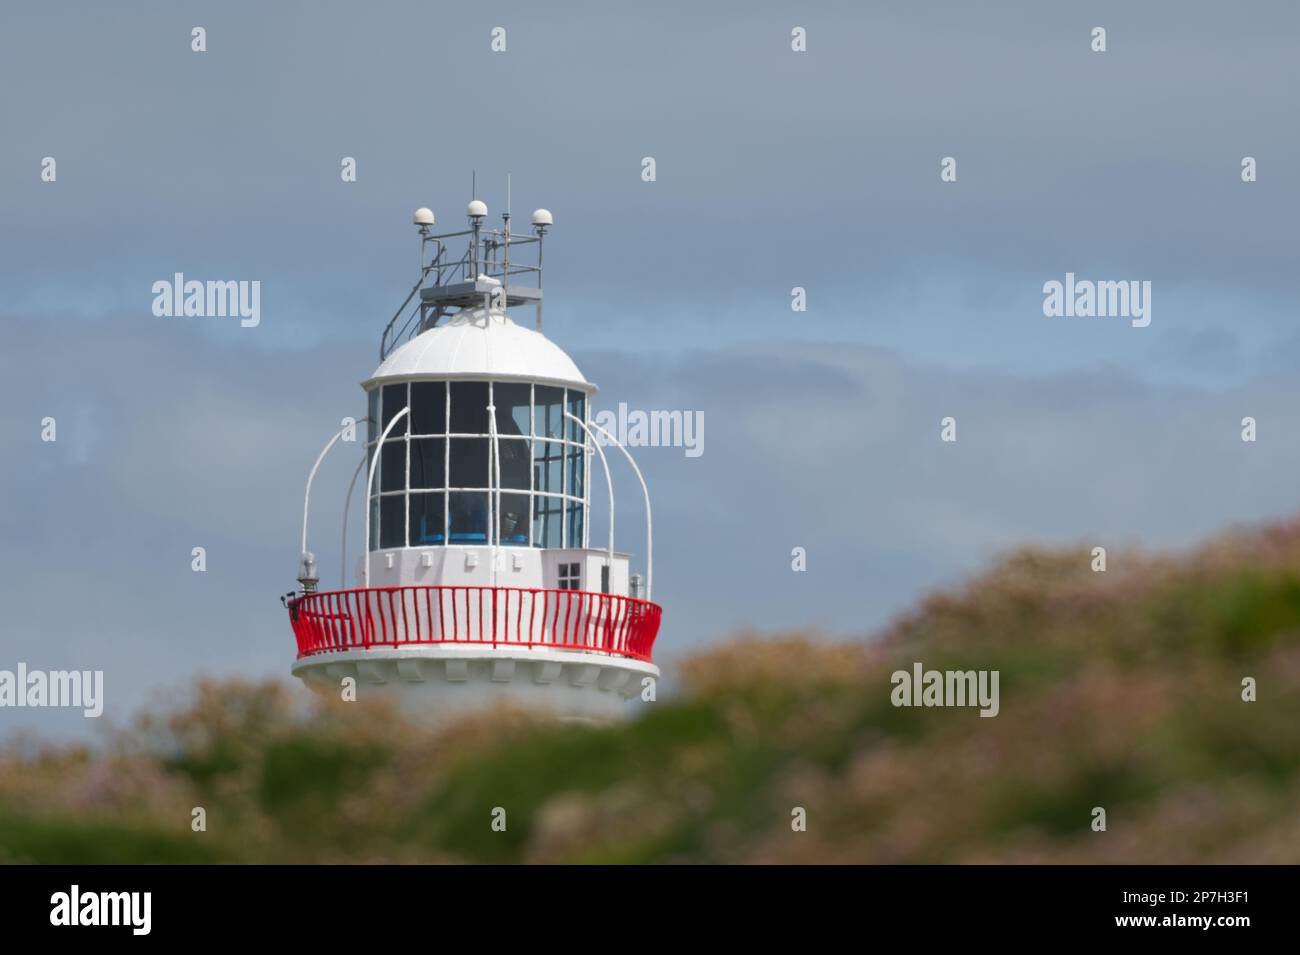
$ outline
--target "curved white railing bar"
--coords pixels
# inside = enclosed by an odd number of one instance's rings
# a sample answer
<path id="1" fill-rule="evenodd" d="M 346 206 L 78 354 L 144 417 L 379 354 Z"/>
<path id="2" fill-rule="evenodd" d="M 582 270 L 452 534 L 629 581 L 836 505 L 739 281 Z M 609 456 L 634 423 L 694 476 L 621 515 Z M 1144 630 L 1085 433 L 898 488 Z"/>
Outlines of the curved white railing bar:
<path id="1" fill-rule="evenodd" d="M 647 527 L 646 549 L 647 567 L 646 590 L 645 599 L 652 600 L 653 562 L 653 545 L 651 504 L 647 486 L 641 471 L 629 451 L 606 429 L 592 422 L 590 426 L 596 431 L 602 434 L 621 451 L 634 471 L 642 487 L 644 496 Z"/>
<path id="2" fill-rule="evenodd" d="M 364 587 L 369 589 L 370 583 L 370 562 L 369 537 L 371 508 L 369 502 L 372 495 L 374 473 L 382 452 L 383 444 L 394 426 L 408 414 L 409 406 L 405 406 L 395 415 L 383 431 L 375 448 L 374 456 L 371 460 L 367 480 L 365 502 L 365 526 L 364 551 L 365 555 L 363 567 Z"/>
<path id="3" fill-rule="evenodd" d="M 325 457 L 334 445 L 347 431 L 356 427 L 355 420 L 352 424 L 344 426 L 330 439 L 318 456 L 310 472 L 307 480 L 304 498 L 304 511 L 300 553 L 305 555 L 307 551 L 308 521 L 310 496 L 312 484 L 319 468 Z"/>
<path id="4" fill-rule="evenodd" d="M 346 549 L 348 520 L 350 509 L 350 502 L 356 481 L 363 467 L 367 462 L 367 457 L 364 453 L 362 458 L 359 462 L 350 481 L 346 497 L 342 520 L 341 559 L 341 568 L 340 589 L 346 589 L 347 585 L 346 572 Z"/>
<path id="5" fill-rule="evenodd" d="M 499 444 L 495 421 L 495 409 L 494 399 L 490 398 L 487 408 L 491 445 L 491 471 L 489 478 L 488 539 L 492 544 L 490 571 L 490 581 L 494 587 L 497 583 L 497 566 L 499 550 L 500 510 L 500 469 Z"/>
<path id="6" fill-rule="evenodd" d="M 492 544 L 489 578 L 494 587 L 497 581 L 497 564 L 498 556 L 497 535 L 499 531 L 499 519 L 495 516 L 500 504 L 499 495 L 494 495 L 492 490 L 494 474 L 499 487 L 499 452 L 495 424 L 495 383 L 488 382 L 488 415 L 490 439 L 490 464 L 488 486 L 488 515 L 487 540 Z M 483 338 L 487 365 L 492 368 L 492 338 L 491 334 L 492 312 L 489 293 L 485 295 L 484 312 L 485 317 L 484 326 L 485 334 Z M 446 528 L 447 540 L 450 543 L 450 528 Z M 508 272 L 503 279 L 502 288 L 508 280 Z M 450 474 L 447 474 L 448 486 L 450 486 Z"/>
<path id="7" fill-rule="evenodd" d="M 588 427 L 586 423 L 565 409 L 564 417 L 573 421 L 583 428 L 585 434 L 595 448 L 600 457 L 606 478 L 607 487 L 609 495 L 609 505 L 610 511 L 608 544 L 607 551 L 607 566 L 612 566 L 613 546 L 614 540 L 615 506 L 611 476 L 603 450 Z"/>

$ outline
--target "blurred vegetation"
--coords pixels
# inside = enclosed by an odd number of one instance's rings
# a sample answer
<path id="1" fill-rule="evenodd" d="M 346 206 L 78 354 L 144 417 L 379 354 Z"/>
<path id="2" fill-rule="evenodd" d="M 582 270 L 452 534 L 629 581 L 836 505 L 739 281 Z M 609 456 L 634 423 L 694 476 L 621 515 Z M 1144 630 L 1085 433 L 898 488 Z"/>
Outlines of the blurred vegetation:
<path id="1" fill-rule="evenodd" d="M 145 716 L 103 748 L 40 746 L 14 739 L 0 753 L 0 860 L 12 862 L 414 862 L 1300 862 L 1300 521 L 1220 537 L 1187 556 L 1111 553 L 1108 573 L 1092 573 L 1088 549 L 1017 551 L 957 592 L 936 595 L 870 641 L 836 644 L 802 635 L 744 636 L 686 660 L 673 683 L 678 691 L 632 723 L 599 729 L 559 725 L 526 714 L 496 710 L 435 730 L 410 725 L 376 706 L 307 704 L 305 690 L 276 684 L 201 683 L 183 705 Z M 981 719 L 976 709 L 893 707 L 889 674 L 916 661 L 931 669 L 998 669 L 1001 714 Z M 1258 680 L 1258 703 L 1241 701 L 1242 678 Z M 791 808 L 807 809 L 808 831 L 791 832 Z M 1093 806 L 1107 809 L 1107 832 L 1090 830 Z M 207 832 L 190 831 L 194 806 L 207 809 Z M 496 805 L 507 809 L 506 832 L 489 826 Z"/>

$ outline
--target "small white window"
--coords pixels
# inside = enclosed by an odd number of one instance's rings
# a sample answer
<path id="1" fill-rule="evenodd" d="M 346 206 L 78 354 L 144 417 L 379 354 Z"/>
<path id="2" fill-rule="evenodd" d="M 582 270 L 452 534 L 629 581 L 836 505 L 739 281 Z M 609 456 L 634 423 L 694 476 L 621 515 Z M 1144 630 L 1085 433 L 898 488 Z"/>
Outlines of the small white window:
<path id="1" fill-rule="evenodd" d="M 575 562 L 573 563 L 563 563 L 559 565 L 558 584 L 558 589 L 565 590 L 579 590 L 579 563 Z"/>

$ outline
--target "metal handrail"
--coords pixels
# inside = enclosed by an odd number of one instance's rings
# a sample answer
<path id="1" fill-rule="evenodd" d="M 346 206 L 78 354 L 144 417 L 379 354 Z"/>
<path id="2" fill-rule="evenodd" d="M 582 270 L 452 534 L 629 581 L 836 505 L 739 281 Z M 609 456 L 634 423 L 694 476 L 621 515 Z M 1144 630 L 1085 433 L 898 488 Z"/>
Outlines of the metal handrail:
<path id="1" fill-rule="evenodd" d="M 407 297 L 386 326 L 381 336 L 380 355 L 381 362 L 386 358 L 390 350 L 389 345 L 389 336 L 395 324 L 405 311 L 407 306 L 420 290 L 424 283 L 425 274 L 422 270 L 421 278 L 413 287 Z M 394 345 L 409 328 L 414 315 L 418 312 L 418 306 L 412 315 L 393 338 Z"/>
<path id="2" fill-rule="evenodd" d="M 308 593 L 289 600 L 287 604 L 298 647 L 298 659 L 322 653 L 412 645 L 468 645 L 532 648 L 601 653 L 649 662 L 661 620 L 662 608 L 648 600 L 587 591 L 459 585 L 363 588 Z"/>

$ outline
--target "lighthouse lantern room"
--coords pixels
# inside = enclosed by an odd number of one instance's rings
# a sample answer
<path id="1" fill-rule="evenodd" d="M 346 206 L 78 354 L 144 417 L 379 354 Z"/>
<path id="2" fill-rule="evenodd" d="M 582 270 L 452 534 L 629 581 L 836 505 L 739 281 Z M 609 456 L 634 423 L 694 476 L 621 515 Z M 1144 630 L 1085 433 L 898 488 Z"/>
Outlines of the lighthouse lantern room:
<path id="1" fill-rule="evenodd" d="M 347 568 L 348 514 L 354 493 L 366 501 L 355 587 L 322 591 L 317 557 L 307 548 L 312 484 L 322 461 L 348 429 L 330 439 L 309 474 L 305 499 L 298 590 L 284 598 L 299 649 L 292 673 L 320 692 L 337 693 L 352 677 L 358 699 L 391 697 L 413 714 L 435 717 L 496 701 L 546 708 L 562 718 L 602 721 L 614 718 L 659 675 L 650 657 L 662 610 L 652 602 L 652 529 L 649 495 L 632 455 L 589 418 L 590 399 L 596 391 L 565 352 L 542 334 L 542 253 L 552 214 L 541 208 L 532 213 L 532 234 L 511 233 L 508 210 L 499 229 L 486 229 L 487 205 L 476 198 L 467 205 L 468 228 L 434 235 L 435 216 L 424 207 L 414 214 L 421 250 L 419 278 L 383 333 L 378 368 L 361 384 L 367 395 L 367 443 L 347 493 L 341 534 L 342 566 Z M 606 446 L 629 464 L 643 493 L 647 548 L 645 575 L 629 573 L 629 556 L 614 550 L 615 503 Z M 608 537 L 590 541 L 592 462 L 600 467 L 609 507 Z M 530 310 L 534 328 L 515 323 L 511 310 Z"/>

